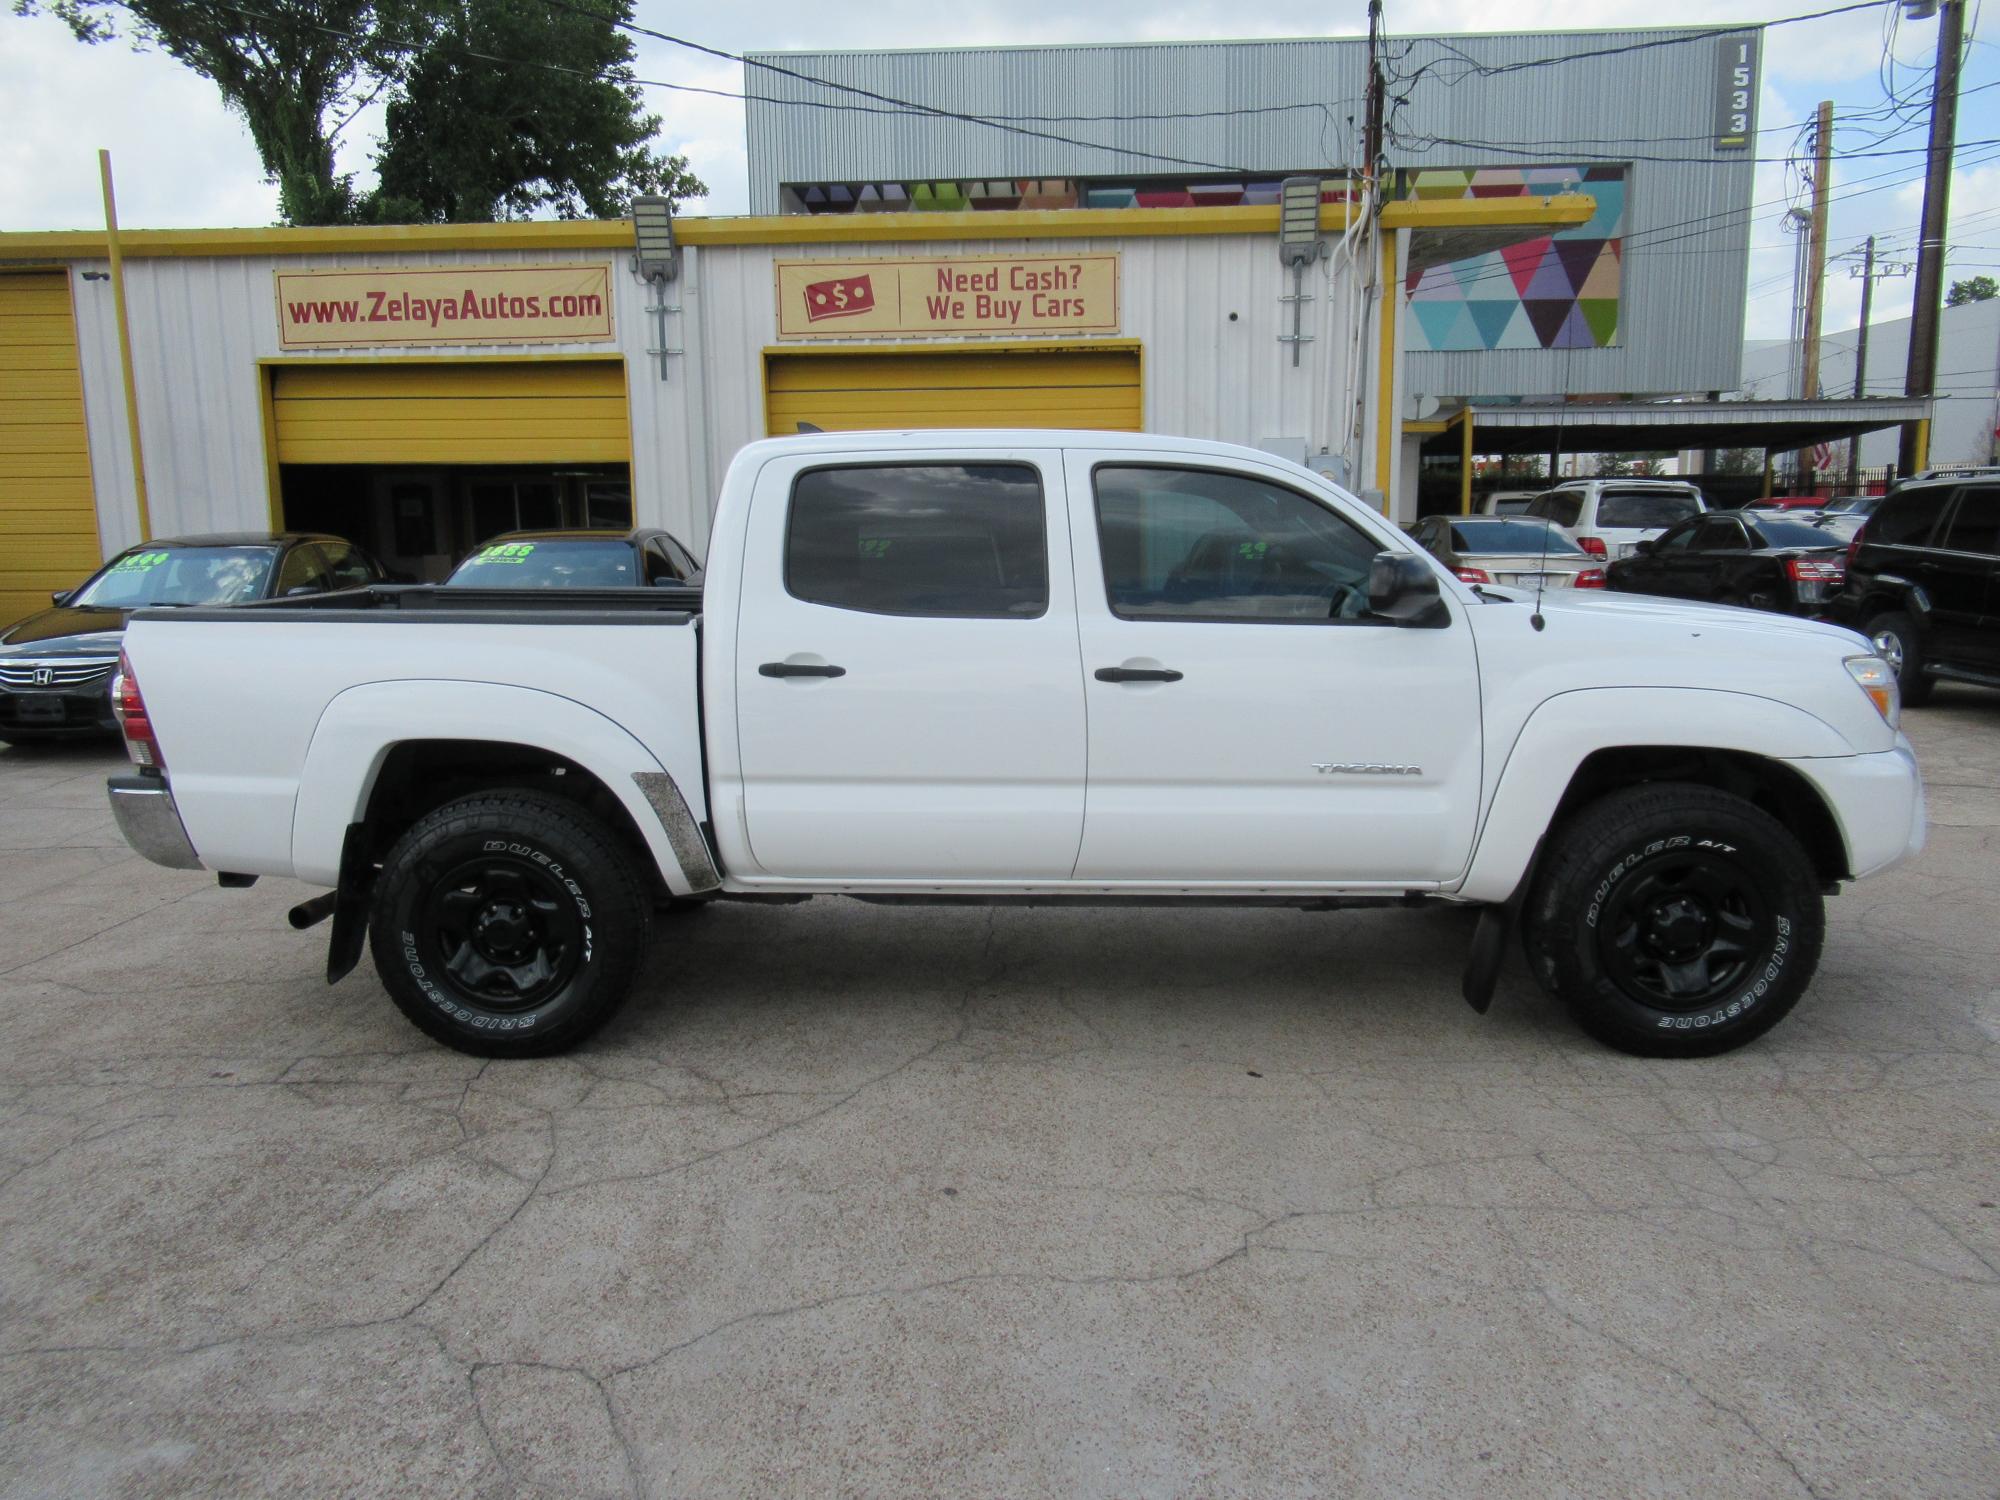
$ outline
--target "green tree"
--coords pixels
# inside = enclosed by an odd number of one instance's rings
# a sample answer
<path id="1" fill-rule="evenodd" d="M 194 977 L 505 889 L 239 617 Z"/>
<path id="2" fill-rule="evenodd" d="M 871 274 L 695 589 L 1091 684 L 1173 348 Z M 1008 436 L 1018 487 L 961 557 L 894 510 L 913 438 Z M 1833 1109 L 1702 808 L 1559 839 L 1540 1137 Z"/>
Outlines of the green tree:
<path id="1" fill-rule="evenodd" d="M 635 54 L 629 35 L 614 24 L 631 19 L 631 0 L 597 0 L 592 13 L 525 0 L 434 0 L 423 39 L 389 94 L 384 145 L 376 158 L 381 184 L 367 216 L 398 221 L 475 222 L 552 212 L 561 218 L 620 216 L 635 194 L 662 193 L 678 201 L 706 194 L 706 186 L 688 170 L 687 158 L 653 150 L 661 117 L 646 113 L 632 69 Z M 494 58 L 533 59 L 536 66 L 492 64 Z"/>
<path id="2" fill-rule="evenodd" d="M 1597 477 L 1628 477 L 1632 472 L 1632 465 L 1628 457 L 1624 455 L 1606 453 L 1598 455 Z"/>
<path id="3" fill-rule="evenodd" d="M 1959 306 L 1967 303 L 1990 300 L 2000 294 L 2000 286 L 1992 276 L 1980 275 L 1974 277 L 1953 281 L 1945 300 L 1947 306 Z"/>
<path id="4" fill-rule="evenodd" d="M 1748 448 L 1730 448 L 1717 451 L 1713 472 L 1718 475 L 1747 475 L 1761 472 L 1762 462 L 1756 451 Z"/>
<path id="5" fill-rule="evenodd" d="M 407 26 L 409 8 L 420 0 L 269 0 L 252 10 L 173 0 L 15 0 L 15 13 L 28 16 L 44 9 L 64 21 L 80 41 L 96 44 L 124 36 L 137 51 L 161 50 L 216 84 L 228 106 L 245 121 L 269 180 L 278 185 L 280 213 L 291 224 L 327 224 L 349 218 L 354 197 L 350 179 L 334 171 L 334 147 L 339 136 L 397 72 L 401 50 L 391 38 Z"/>

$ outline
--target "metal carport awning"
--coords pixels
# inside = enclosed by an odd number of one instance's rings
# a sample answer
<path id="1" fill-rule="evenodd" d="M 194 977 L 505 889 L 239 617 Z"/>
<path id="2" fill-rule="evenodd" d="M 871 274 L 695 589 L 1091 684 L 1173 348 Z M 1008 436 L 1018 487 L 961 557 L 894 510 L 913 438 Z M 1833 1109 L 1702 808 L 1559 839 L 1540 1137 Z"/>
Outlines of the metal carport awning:
<path id="1" fill-rule="evenodd" d="M 1766 401 L 1598 402 L 1470 407 L 1447 425 L 1455 430 L 1470 418 L 1470 450 L 1480 455 L 1666 451 L 1734 447 L 1789 452 L 1931 417 L 1932 400 L 1919 397 L 1874 397 L 1855 399 Z M 1425 439 L 1424 452 L 1457 453 L 1465 447 L 1468 435 L 1457 430 L 1431 431 Z"/>

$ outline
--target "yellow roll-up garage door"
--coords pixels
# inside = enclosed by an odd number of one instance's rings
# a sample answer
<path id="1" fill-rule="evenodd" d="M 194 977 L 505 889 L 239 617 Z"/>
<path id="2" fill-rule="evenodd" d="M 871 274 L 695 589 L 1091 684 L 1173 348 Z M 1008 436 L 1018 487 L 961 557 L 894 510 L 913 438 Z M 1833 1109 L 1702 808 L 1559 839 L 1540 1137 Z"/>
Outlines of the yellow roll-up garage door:
<path id="1" fill-rule="evenodd" d="M 0 626 L 48 604 L 51 590 L 72 588 L 97 567 L 101 559 L 85 427 L 78 353 L 67 274 L 53 273 L 0 274 Z"/>
<path id="2" fill-rule="evenodd" d="M 767 360 L 767 430 L 772 436 L 797 433 L 802 422 L 823 430 L 965 427 L 1035 427 L 1140 430 L 1143 418 L 1139 356 L 1135 348 L 1110 349 L 921 351 L 866 354 L 772 353 Z"/>
<path id="3" fill-rule="evenodd" d="M 629 462 L 631 443 L 622 360 L 434 363 L 331 363 L 277 367 L 274 372 L 273 409 L 278 461 L 287 464 L 516 464 Z"/>

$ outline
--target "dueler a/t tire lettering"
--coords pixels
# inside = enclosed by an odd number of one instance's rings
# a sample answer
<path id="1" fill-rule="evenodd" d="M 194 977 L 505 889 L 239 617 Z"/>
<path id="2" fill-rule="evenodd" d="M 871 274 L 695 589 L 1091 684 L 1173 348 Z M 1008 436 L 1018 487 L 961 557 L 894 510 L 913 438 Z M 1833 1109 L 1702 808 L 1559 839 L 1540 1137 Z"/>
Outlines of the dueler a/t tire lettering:
<path id="1" fill-rule="evenodd" d="M 601 820 L 573 802 L 525 790 L 499 790 L 466 797 L 439 807 L 416 822 L 389 851 L 375 889 L 369 930 L 372 958 L 388 994 L 411 1022 L 435 1039 L 463 1052 L 490 1057 L 532 1056 L 563 1050 L 592 1033 L 621 1003 L 646 948 L 650 896 L 631 855 Z"/>
<path id="2" fill-rule="evenodd" d="M 1691 1057 L 1726 1052 L 1765 1033 L 1794 1007 L 1816 971 L 1825 929 L 1819 877 L 1800 843 L 1777 820 L 1740 798 L 1694 783 L 1654 783 L 1610 793 L 1582 810 L 1559 829 L 1523 917 L 1523 938 L 1530 969 L 1592 1036 L 1619 1050 L 1640 1056 Z"/>

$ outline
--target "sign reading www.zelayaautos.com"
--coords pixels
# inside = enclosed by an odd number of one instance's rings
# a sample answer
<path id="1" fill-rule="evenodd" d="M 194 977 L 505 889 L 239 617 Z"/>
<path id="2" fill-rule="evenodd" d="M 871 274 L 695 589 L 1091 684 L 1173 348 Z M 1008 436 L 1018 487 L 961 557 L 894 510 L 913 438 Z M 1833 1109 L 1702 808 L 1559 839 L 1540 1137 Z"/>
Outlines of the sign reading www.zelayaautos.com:
<path id="1" fill-rule="evenodd" d="M 609 266 L 602 264 L 276 272 L 276 292 L 281 348 L 294 349 L 325 347 L 550 343 L 612 340 L 613 336 Z"/>

